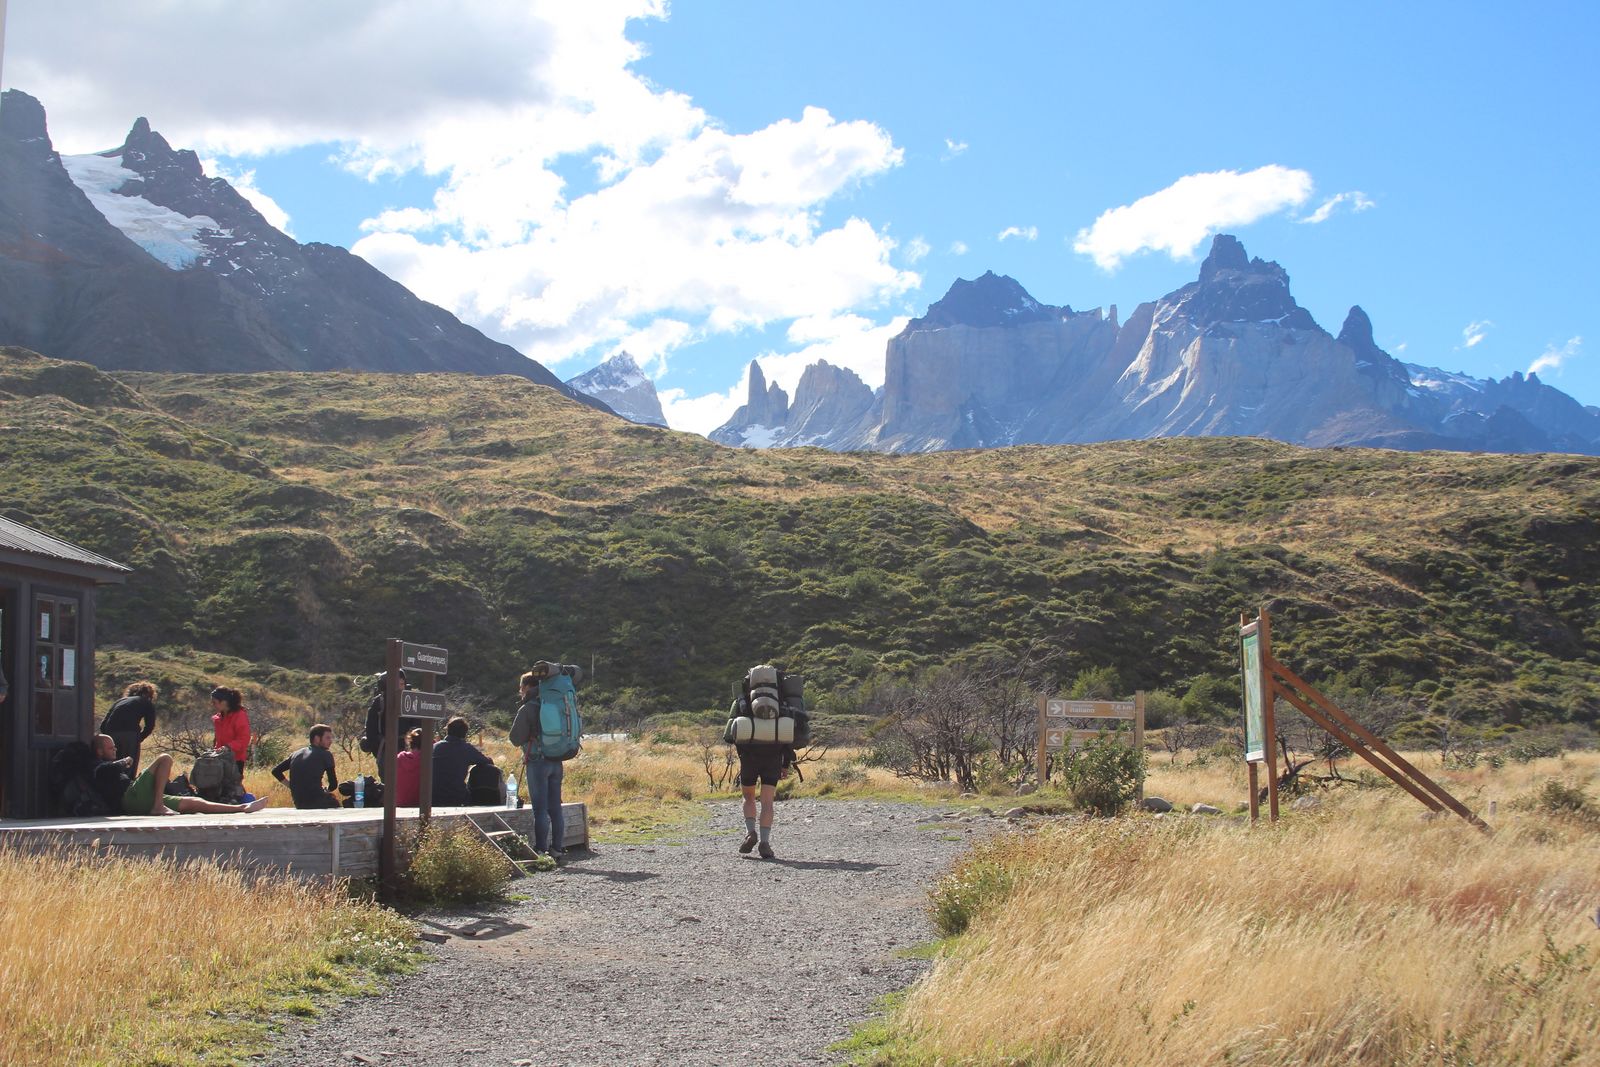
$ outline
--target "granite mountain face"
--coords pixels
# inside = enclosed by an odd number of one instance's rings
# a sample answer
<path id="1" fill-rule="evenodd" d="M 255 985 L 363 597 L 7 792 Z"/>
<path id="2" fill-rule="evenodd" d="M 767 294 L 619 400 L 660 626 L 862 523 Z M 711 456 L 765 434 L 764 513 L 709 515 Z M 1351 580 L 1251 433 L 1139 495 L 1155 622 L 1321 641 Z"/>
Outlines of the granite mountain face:
<path id="1" fill-rule="evenodd" d="M 321 243 L 300 244 L 277 229 L 223 179 L 206 177 L 194 152 L 174 149 L 141 118 L 133 125 L 123 145 L 104 153 L 63 157 L 51 146 L 43 106 L 25 93 L 10 89 L 0 96 L 0 342 L 109 369 L 220 372 L 299 370 L 443 371 L 518 375 L 576 396 L 546 368 L 429 304 L 345 249 Z"/>
<path id="2" fill-rule="evenodd" d="M 1587 408 L 1530 374 L 1490 382 L 1400 362 L 1376 346 L 1369 317 L 1353 306 L 1336 338 L 1292 299 L 1287 271 L 1275 263 L 1249 258 L 1237 238 L 1218 234 L 1195 282 L 1135 309 L 1121 324 L 1116 309 L 1082 311 L 1039 303 L 1014 280 L 989 273 L 974 281 L 960 280 L 920 318 L 911 321 L 887 346 L 884 385 L 874 396 L 854 373 L 821 363 L 806 370 L 792 400 L 751 365 L 749 400 L 711 439 L 735 445 L 911 452 L 1176 436 L 1260 436 L 1297 444 L 1513 452 L 1554 451 L 1600 454 L 1600 409 Z"/>
<path id="3" fill-rule="evenodd" d="M 568 386 L 586 395 L 603 402 L 623 418 L 638 424 L 666 427 L 667 423 L 653 381 L 647 377 L 630 354 L 624 351 L 613 356 L 588 372 L 567 380 Z"/>

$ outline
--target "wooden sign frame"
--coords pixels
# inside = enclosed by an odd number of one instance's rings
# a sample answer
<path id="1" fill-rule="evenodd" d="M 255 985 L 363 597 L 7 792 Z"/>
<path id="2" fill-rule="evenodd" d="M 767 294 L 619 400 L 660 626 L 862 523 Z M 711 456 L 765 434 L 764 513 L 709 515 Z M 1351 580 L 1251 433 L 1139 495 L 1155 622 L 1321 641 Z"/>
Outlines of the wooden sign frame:
<path id="1" fill-rule="evenodd" d="M 397 858 L 397 798 L 395 776 L 399 741 L 399 722 L 405 713 L 401 671 L 405 669 L 408 682 L 414 679 L 416 689 L 431 694 L 437 690 L 437 674 L 415 666 L 405 667 L 407 660 L 447 669 L 447 651 L 443 648 L 415 644 L 392 638 L 386 641 L 386 666 L 383 726 L 384 746 L 380 770 L 384 784 L 384 818 L 379 853 L 380 880 L 386 892 L 393 894 L 399 889 L 399 872 Z M 419 827 L 425 831 L 431 818 L 432 758 L 435 718 L 420 718 L 423 733 L 419 771 Z"/>
<path id="2" fill-rule="evenodd" d="M 1278 816 L 1277 787 L 1275 701 L 1281 697 L 1432 811 L 1450 811 L 1487 833 L 1491 828 L 1446 790 L 1407 761 L 1383 741 L 1272 656 L 1270 645 L 1270 620 L 1264 607 L 1255 620 L 1240 617 L 1241 678 L 1245 673 L 1244 644 L 1250 634 L 1258 635 L 1261 695 L 1265 741 L 1264 760 L 1247 759 L 1250 794 L 1249 805 L 1252 823 L 1258 819 L 1258 768 L 1263 761 L 1268 768 L 1267 787 L 1270 817 L 1275 822 Z"/>
<path id="3" fill-rule="evenodd" d="M 1040 694 L 1037 699 L 1038 718 L 1037 737 L 1037 774 L 1041 787 L 1048 781 L 1049 753 L 1057 751 L 1069 752 L 1084 742 L 1123 722 L 1130 723 L 1132 730 L 1132 745 L 1136 751 L 1143 752 L 1145 721 L 1145 692 L 1140 690 L 1128 701 L 1079 700 Z M 1144 780 L 1141 774 L 1136 800 L 1144 800 Z"/>

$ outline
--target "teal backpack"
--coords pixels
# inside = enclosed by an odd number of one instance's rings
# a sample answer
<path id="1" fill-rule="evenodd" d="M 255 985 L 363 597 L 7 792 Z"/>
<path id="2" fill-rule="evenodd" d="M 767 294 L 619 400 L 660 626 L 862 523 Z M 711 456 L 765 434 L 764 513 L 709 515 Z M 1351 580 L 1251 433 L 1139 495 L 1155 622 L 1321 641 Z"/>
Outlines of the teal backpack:
<path id="1" fill-rule="evenodd" d="M 534 757 L 562 761 L 570 760 L 579 753 L 582 724 L 573 679 L 565 673 L 557 673 L 538 682 L 540 706 L 537 729 L 530 740 L 530 755 Z"/>

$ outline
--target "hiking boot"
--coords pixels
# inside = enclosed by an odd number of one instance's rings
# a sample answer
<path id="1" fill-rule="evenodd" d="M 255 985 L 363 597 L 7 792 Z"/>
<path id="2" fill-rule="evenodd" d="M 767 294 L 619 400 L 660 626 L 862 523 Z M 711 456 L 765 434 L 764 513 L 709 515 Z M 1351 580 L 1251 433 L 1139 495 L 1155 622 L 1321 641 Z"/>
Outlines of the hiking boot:
<path id="1" fill-rule="evenodd" d="M 738 851 L 742 854 L 749 854 L 755 847 L 758 841 L 758 836 L 754 833 L 748 833 L 739 846 Z"/>
<path id="2" fill-rule="evenodd" d="M 774 851 L 770 843 L 762 842 L 759 847 L 759 854 L 762 859 L 773 859 L 775 855 Z"/>

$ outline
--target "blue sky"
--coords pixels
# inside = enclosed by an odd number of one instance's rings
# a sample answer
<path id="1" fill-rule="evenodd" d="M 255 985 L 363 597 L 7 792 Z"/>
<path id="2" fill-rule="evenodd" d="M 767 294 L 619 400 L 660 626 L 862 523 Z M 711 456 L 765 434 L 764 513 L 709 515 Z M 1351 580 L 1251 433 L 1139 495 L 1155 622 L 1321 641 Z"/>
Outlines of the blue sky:
<path id="1" fill-rule="evenodd" d="M 3 79 L 43 100 L 59 148 L 80 152 L 117 144 L 136 114 L 248 190 L 298 238 L 349 246 L 415 290 L 570 378 L 624 346 L 655 376 L 674 426 L 706 432 L 732 412 L 750 358 L 787 385 L 819 355 L 881 382 L 883 340 L 961 277 L 1004 272 L 1045 302 L 1130 308 L 1192 280 L 1213 232 L 1237 233 L 1251 253 L 1285 265 L 1300 303 L 1334 333 L 1352 303 L 1367 309 L 1379 344 L 1402 359 L 1486 377 L 1531 369 L 1587 404 L 1600 404 L 1596 188 L 1600 94 L 1591 53 L 1600 16 L 1591 5 L 1182 4 L 723 2 L 461 5 L 449 18 L 427 3 L 226 5 L 182 2 L 160 6 L 10 0 Z"/>

